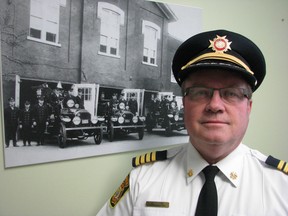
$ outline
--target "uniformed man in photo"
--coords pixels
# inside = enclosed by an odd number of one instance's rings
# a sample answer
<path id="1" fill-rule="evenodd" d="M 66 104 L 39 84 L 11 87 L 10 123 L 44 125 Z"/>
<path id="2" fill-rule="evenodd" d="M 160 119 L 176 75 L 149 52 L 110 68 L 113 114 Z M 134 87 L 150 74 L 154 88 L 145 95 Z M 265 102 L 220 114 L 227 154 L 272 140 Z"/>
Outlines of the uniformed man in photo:
<path id="1" fill-rule="evenodd" d="M 83 89 L 80 89 L 80 87 L 77 91 L 77 96 L 75 98 L 76 104 L 78 104 L 76 108 L 83 109 L 85 109 L 84 104 L 84 102 Z"/>
<path id="2" fill-rule="evenodd" d="M 119 110 L 118 109 L 118 106 L 119 102 L 117 98 L 117 93 L 113 93 L 112 96 L 112 97 L 109 102 L 109 111 L 110 115 L 113 115 L 115 111 Z"/>
<path id="3" fill-rule="evenodd" d="M 138 109 L 138 103 L 136 99 L 136 95 L 137 94 L 133 93 L 132 92 L 131 97 L 128 102 L 128 105 L 131 112 L 135 115 L 137 113 Z"/>
<path id="4" fill-rule="evenodd" d="M 19 108 L 15 106 L 15 99 L 12 97 L 11 96 L 8 100 L 9 106 L 4 109 L 4 116 L 5 134 L 5 140 L 6 148 L 8 148 L 10 144 L 10 140 L 12 140 L 13 144 L 14 147 L 18 147 L 16 137 L 17 137 L 17 133 L 19 118 Z"/>
<path id="5" fill-rule="evenodd" d="M 63 107 L 66 108 L 74 108 L 76 103 L 77 103 L 76 98 L 74 95 L 74 91 L 73 87 L 71 87 L 68 92 L 68 94 L 64 97 L 63 102 Z M 68 101 L 72 101 L 74 102 L 74 106 L 72 107 L 68 107 L 67 101 L 68 103 Z"/>
<path id="6" fill-rule="evenodd" d="M 161 101 L 160 104 L 160 113 L 163 118 L 165 115 L 167 115 L 168 109 L 169 111 L 170 102 L 168 98 L 168 95 L 164 95 L 164 96 Z"/>
<path id="7" fill-rule="evenodd" d="M 52 107 L 52 112 L 56 115 L 58 116 L 60 113 L 60 111 L 62 107 L 62 102 L 63 98 L 62 93 L 62 86 L 57 85 L 55 89 L 51 92 L 50 99 L 50 103 Z"/>
<path id="8" fill-rule="evenodd" d="M 151 101 L 150 105 L 149 110 L 152 114 L 153 117 L 155 117 L 155 114 L 158 113 L 159 113 L 160 109 L 160 101 L 159 97 L 155 94 L 152 94 L 151 97 Z"/>
<path id="9" fill-rule="evenodd" d="M 49 108 L 44 102 L 44 97 L 40 96 L 39 98 L 38 96 L 38 102 L 35 106 L 33 110 L 33 126 L 36 127 L 36 132 L 37 146 L 42 145 L 44 145 L 45 131 L 49 123 L 49 118 L 50 114 L 49 112 Z"/>
<path id="10" fill-rule="evenodd" d="M 152 152 L 135 157 L 132 161 L 134 168 L 96 216 L 182 216 L 229 216 L 233 215 L 258 216 L 288 216 L 288 163 L 271 156 L 267 156 L 243 143 L 243 139 L 249 124 L 249 120 L 252 109 L 252 95 L 260 86 L 266 74 L 266 68 L 265 59 L 260 49 L 249 39 L 237 33 L 225 30 L 213 30 L 195 35 L 183 42 L 177 50 L 172 61 L 172 69 L 175 79 L 183 92 L 184 119 L 189 138 L 186 143 L 168 150 Z M 266 95 L 267 101 L 271 100 L 271 95 Z"/>
<path id="11" fill-rule="evenodd" d="M 127 102 L 127 100 L 125 98 L 125 94 L 123 93 L 121 93 L 118 101 L 119 105 L 120 103 L 124 103 L 124 104 L 126 108 Z"/>
<path id="12" fill-rule="evenodd" d="M 33 113 L 31 107 L 30 101 L 25 101 L 24 108 L 21 110 L 20 111 L 19 126 L 21 130 L 21 134 L 23 142 L 23 144 L 25 147 L 27 142 L 28 146 L 31 146 L 32 133 L 33 125 Z"/>
<path id="13" fill-rule="evenodd" d="M 173 98 L 171 102 L 170 103 L 170 108 L 174 110 L 172 111 L 178 111 L 178 104 L 176 100 L 176 96 L 174 95 L 173 94 Z"/>

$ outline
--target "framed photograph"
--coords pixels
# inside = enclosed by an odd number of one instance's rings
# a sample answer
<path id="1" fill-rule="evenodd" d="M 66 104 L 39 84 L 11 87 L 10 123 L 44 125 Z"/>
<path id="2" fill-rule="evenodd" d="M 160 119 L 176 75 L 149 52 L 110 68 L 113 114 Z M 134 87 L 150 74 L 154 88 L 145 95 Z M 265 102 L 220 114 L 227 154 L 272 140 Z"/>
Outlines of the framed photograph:
<path id="1" fill-rule="evenodd" d="M 2 78 L 1 83 L 2 111 L 2 119 L 5 135 L 3 141 L 5 168 L 80 158 L 162 147 L 180 144 L 188 141 L 188 136 L 184 124 L 181 89 L 173 78 L 171 67 L 173 56 L 179 45 L 189 37 L 201 31 L 201 9 L 145 0 L 121 1 L 101 0 L 74 1 L 68 0 L 24 0 L 20 1 L 0 1 L 1 56 Z"/>

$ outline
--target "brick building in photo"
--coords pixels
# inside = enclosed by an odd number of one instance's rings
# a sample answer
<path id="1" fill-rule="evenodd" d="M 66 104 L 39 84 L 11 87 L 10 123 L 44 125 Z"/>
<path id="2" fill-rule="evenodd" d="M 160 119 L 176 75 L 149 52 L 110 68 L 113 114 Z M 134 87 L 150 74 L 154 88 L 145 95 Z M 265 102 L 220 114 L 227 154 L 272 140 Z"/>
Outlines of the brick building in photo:
<path id="1" fill-rule="evenodd" d="M 101 94 L 108 99 L 114 91 L 118 93 L 125 89 L 142 89 L 144 103 L 156 92 L 171 92 L 180 97 L 181 93 L 179 88 L 175 82 L 171 82 L 171 64 L 174 53 L 181 41 L 168 34 L 168 24 L 177 21 L 177 17 L 167 4 L 140 0 L 107 0 L 103 1 L 93 0 L 5 0 L 0 2 L 1 45 L 2 49 L 2 71 L 3 101 L 5 106 L 9 97 L 15 97 L 17 106 L 22 107 L 26 99 L 35 100 L 37 86 L 47 83 L 50 88 L 54 89 L 60 80 L 64 89 L 69 89 L 72 84 L 97 84 L 97 95 Z M 86 100 L 96 97 L 90 92 L 86 92 Z"/>

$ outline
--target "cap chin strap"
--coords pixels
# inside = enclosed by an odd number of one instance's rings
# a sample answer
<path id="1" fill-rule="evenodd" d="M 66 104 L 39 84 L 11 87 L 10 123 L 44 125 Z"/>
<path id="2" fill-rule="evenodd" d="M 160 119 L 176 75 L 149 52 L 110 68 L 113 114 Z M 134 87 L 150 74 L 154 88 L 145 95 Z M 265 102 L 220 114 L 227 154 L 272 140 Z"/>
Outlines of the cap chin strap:
<path id="1" fill-rule="evenodd" d="M 252 75 L 254 75 L 254 74 L 247 64 L 246 65 L 243 61 L 236 57 L 225 53 L 214 52 L 212 53 L 206 53 L 199 56 L 195 58 L 190 61 L 185 65 L 181 67 L 182 72 L 184 70 L 193 64 L 194 64 L 200 61 L 207 60 L 221 60 L 230 62 L 238 65 L 242 67 L 248 72 Z"/>

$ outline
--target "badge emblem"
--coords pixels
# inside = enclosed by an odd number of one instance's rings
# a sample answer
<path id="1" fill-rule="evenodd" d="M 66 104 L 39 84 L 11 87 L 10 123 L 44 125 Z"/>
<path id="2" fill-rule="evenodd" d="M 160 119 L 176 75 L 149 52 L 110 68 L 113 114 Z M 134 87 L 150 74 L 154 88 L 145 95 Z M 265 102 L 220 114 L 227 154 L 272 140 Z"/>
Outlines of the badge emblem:
<path id="1" fill-rule="evenodd" d="M 117 190 L 111 198 L 110 200 L 110 204 L 112 208 L 114 208 L 120 200 L 125 194 L 128 191 L 129 187 L 129 175 L 128 175 Z"/>
<path id="2" fill-rule="evenodd" d="M 230 174 L 230 178 L 234 180 L 236 180 L 238 176 L 236 172 L 231 172 Z"/>
<path id="3" fill-rule="evenodd" d="M 231 50 L 230 44 L 233 42 L 229 42 L 227 38 L 226 40 L 226 36 L 223 36 L 221 37 L 217 35 L 215 36 L 217 37 L 212 40 L 209 40 L 210 44 L 211 45 L 207 48 L 212 48 L 212 50 L 219 53 L 223 53 L 229 50 Z"/>

